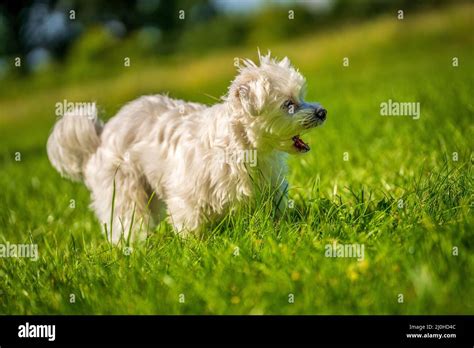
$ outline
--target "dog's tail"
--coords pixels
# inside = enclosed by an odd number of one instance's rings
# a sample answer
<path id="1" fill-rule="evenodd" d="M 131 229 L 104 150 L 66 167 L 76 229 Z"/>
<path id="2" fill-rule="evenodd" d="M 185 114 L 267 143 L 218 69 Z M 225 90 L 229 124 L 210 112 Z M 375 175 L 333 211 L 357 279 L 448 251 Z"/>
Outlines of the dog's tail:
<path id="1" fill-rule="evenodd" d="M 82 180 L 84 168 L 92 154 L 95 153 L 100 143 L 100 136 L 103 126 L 102 122 L 97 117 L 97 109 L 95 104 L 90 104 L 90 107 L 80 107 L 65 113 L 56 123 L 47 141 L 47 151 L 49 159 L 56 170 L 62 175 L 76 181 Z"/>

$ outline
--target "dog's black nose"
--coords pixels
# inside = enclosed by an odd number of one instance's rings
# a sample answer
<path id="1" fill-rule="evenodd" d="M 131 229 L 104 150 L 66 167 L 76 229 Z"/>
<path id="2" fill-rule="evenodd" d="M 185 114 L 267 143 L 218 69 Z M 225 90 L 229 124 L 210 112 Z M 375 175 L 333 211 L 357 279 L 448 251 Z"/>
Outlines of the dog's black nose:
<path id="1" fill-rule="evenodd" d="M 319 119 L 323 121 L 326 119 L 327 111 L 327 110 L 323 108 L 320 108 L 315 110 L 315 116 Z"/>

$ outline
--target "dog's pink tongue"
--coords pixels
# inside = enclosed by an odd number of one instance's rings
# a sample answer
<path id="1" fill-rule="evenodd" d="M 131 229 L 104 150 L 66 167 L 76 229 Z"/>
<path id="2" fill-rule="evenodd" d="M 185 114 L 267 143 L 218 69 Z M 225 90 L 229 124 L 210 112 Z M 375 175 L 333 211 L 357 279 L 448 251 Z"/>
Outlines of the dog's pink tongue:
<path id="1" fill-rule="evenodd" d="M 308 152 L 310 149 L 310 147 L 297 135 L 292 138 L 294 145 L 300 152 Z"/>

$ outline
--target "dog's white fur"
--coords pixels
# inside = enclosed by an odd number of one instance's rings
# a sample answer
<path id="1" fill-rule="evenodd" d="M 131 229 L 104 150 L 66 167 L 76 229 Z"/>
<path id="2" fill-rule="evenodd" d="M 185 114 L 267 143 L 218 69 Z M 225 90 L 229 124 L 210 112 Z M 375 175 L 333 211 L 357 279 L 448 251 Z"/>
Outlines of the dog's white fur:
<path id="1" fill-rule="evenodd" d="M 302 75 L 290 65 L 288 58 L 278 61 L 259 54 L 260 65 L 244 59 L 239 72 L 221 103 L 210 106 L 173 99 L 163 95 L 143 96 L 127 104 L 104 127 L 98 119 L 96 109 L 87 117 L 79 116 L 77 112 L 68 112 L 58 120 L 48 140 L 47 149 L 50 161 L 61 174 L 75 180 L 83 180 L 92 194 L 92 205 L 101 223 L 107 226 L 108 239 L 115 243 L 128 238 L 131 230 L 133 239 L 144 237 L 151 226 L 167 216 L 177 232 L 183 234 L 199 231 L 206 221 L 212 221 L 226 213 L 232 207 L 254 196 L 256 180 L 264 180 L 285 198 L 286 153 L 297 153 L 292 137 L 323 122 L 314 118 L 314 103 L 291 114 L 281 106 L 289 98 L 302 105 L 305 81 Z M 257 167 L 251 167 L 242 161 L 223 161 L 223 154 L 241 153 L 257 149 Z M 286 204 L 284 198 L 278 200 L 281 208 Z"/>

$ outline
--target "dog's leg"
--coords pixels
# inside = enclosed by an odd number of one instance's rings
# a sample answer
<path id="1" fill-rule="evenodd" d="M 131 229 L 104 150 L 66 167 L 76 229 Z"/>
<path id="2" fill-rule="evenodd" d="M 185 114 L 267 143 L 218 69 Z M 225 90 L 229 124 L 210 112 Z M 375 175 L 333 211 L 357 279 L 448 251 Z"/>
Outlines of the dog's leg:
<path id="1" fill-rule="evenodd" d="M 274 190 L 275 191 L 274 200 L 275 207 L 276 211 L 276 216 L 279 217 L 283 215 L 288 206 L 288 183 L 286 180 L 282 180 L 282 181 L 278 183 Z"/>
<path id="2" fill-rule="evenodd" d="M 149 195 L 146 189 L 146 182 L 138 173 L 127 159 L 119 159 L 104 150 L 99 149 L 89 162 L 86 169 L 85 181 L 92 194 L 92 205 L 107 234 L 107 239 L 115 244 L 124 241 L 140 239 L 144 239 L 149 226 L 152 222 L 150 216 L 147 206 Z"/>
<path id="3" fill-rule="evenodd" d="M 261 168 L 261 171 L 264 177 L 270 184 L 271 192 L 273 196 L 273 203 L 275 210 L 276 216 L 281 217 L 287 208 L 288 204 L 288 181 L 284 178 L 286 177 L 287 169 L 284 161 L 277 152 L 273 156 L 268 159 L 264 159 L 261 161 L 263 165 Z"/>
<path id="4" fill-rule="evenodd" d="M 169 222 L 173 225 L 176 232 L 181 236 L 185 238 L 192 233 L 197 233 L 199 228 L 202 223 L 201 215 L 198 208 L 194 205 L 190 204 L 189 200 L 178 198 L 180 197 L 174 197 L 167 200 L 166 203 L 169 215 Z"/>

